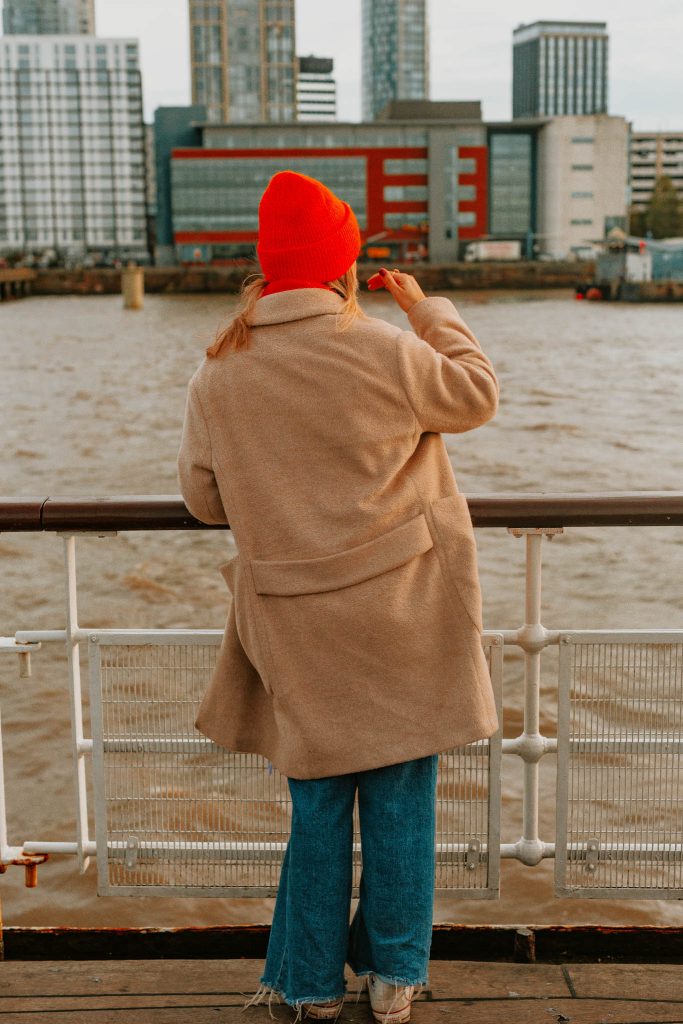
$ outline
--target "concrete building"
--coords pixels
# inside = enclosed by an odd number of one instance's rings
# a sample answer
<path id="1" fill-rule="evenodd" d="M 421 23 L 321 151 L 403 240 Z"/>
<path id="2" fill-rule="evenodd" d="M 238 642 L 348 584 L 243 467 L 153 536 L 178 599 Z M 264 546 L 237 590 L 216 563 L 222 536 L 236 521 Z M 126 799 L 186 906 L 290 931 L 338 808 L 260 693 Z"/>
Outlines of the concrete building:
<path id="1" fill-rule="evenodd" d="M 156 234 L 154 256 L 155 263 L 161 265 L 173 265 L 178 263 L 174 238 L 171 181 L 171 159 L 174 148 L 179 147 L 185 148 L 200 147 L 202 143 L 202 130 L 200 125 L 206 122 L 207 112 L 203 106 L 196 105 L 185 107 L 171 107 L 157 108 L 154 115 L 154 152 L 156 195 Z"/>
<path id="2" fill-rule="evenodd" d="M 192 103 L 205 106 L 209 121 L 216 122 L 287 122 L 296 120 L 295 0 L 216 0 L 212 4 L 199 0 L 189 0 L 192 92 Z"/>
<path id="3" fill-rule="evenodd" d="M 628 125 L 623 118 L 600 115 L 483 123 L 479 102 L 393 101 L 378 121 L 363 124 L 219 125 L 204 122 L 183 110 L 156 111 L 162 132 L 165 167 L 158 170 L 160 240 L 166 245 L 166 258 L 185 263 L 218 263 L 255 258 L 258 201 L 272 174 L 287 167 L 317 177 L 353 206 L 361 227 L 364 255 L 388 261 L 422 259 L 447 263 L 461 258 L 468 242 L 485 239 L 520 240 L 522 254 L 562 259 L 582 256 L 614 226 L 625 227 L 628 204 Z"/>
<path id="4" fill-rule="evenodd" d="M 429 95 L 429 57 L 426 0 L 362 0 L 362 89 L 363 121 L 373 121 L 390 101 L 397 99 L 427 99 Z"/>
<path id="5" fill-rule="evenodd" d="M 336 85 L 333 75 L 333 60 L 329 58 L 322 58 L 310 55 L 298 57 L 297 94 L 297 117 L 300 122 L 336 121 Z"/>
<path id="6" fill-rule="evenodd" d="M 95 34 L 95 21 L 94 0 L 4 0 L 3 13 L 3 30 L 5 35 L 14 34 Z"/>
<path id="7" fill-rule="evenodd" d="M 638 210 L 643 210 L 651 198 L 657 177 L 665 175 L 671 179 L 679 194 L 679 198 L 683 201 L 683 132 L 640 132 L 632 131 L 630 145 L 631 197 L 632 206 Z"/>
<path id="8" fill-rule="evenodd" d="M 16 36 L 0 38 L 0 118 L 3 128 L 0 138 L 0 251 L 54 249 L 65 256 L 95 252 L 126 258 L 147 258 L 145 144 L 138 46 L 136 39 L 103 39 L 82 35 Z"/>
<path id="9" fill-rule="evenodd" d="M 627 212 L 629 204 L 629 125 L 623 117 L 604 115 L 579 116 L 550 119 L 543 127 L 538 139 L 538 225 L 540 252 L 559 258 L 586 254 L 594 241 L 603 239 L 612 227 L 627 228 Z"/>
<path id="10" fill-rule="evenodd" d="M 171 198 L 173 239 L 180 262 L 227 262 L 242 258 L 253 258 L 257 233 L 257 205 L 272 174 L 286 167 L 319 178 L 352 206 L 358 217 L 366 250 L 397 259 L 429 258 L 436 262 L 456 260 L 463 242 L 487 234 L 487 162 L 486 131 L 478 104 L 463 104 L 465 117 L 427 120 L 390 120 L 368 124 L 282 125 L 195 125 L 202 135 L 199 145 L 174 145 L 171 156 Z M 163 200 L 159 194 L 160 220 Z"/>
<path id="11" fill-rule="evenodd" d="M 524 117 L 574 115 L 608 113 L 608 38 L 606 22 L 568 22 L 540 21 L 527 25 L 520 25 L 513 33 L 513 118 Z"/>

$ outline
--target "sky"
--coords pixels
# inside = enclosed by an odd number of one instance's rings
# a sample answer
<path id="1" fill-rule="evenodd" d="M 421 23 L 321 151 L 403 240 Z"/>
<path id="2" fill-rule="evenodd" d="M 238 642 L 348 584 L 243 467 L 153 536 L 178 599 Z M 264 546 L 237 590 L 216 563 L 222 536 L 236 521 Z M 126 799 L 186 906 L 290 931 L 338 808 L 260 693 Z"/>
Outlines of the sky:
<path id="1" fill-rule="evenodd" d="M 505 120 L 511 116 L 511 37 L 514 26 L 538 20 L 606 20 L 610 38 L 609 113 L 626 116 L 637 130 L 683 130 L 683 61 L 680 54 L 683 37 L 683 4 L 678 0 L 563 0 L 464 0 L 428 0 L 431 50 L 431 99 L 481 99 L 486 120 Z M 97 32 L 103 36 L 132 36 L 140 39 L 146 121 L 151 121 L 157 105 L 184 105 L 190 101 L 188 20 L 188 0 L 96 0 Z M 361 120 L 360 75 L 361 29 L 359 0 L 297 0 L 297 52 L 335 58 L 339 120 Z"/>

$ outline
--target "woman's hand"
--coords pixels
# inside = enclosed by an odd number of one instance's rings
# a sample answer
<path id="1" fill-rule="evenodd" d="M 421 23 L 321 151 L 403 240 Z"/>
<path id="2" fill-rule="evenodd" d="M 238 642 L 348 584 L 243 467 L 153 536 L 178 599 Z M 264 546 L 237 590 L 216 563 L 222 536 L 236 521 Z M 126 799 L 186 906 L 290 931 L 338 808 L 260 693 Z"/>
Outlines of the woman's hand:
<path id="1" fill-rule="evenodd" d="M 382 267 L 379 272 L 371 277 L 368 282 L 368 288 L 373 291 L 383 286 L 391 294 L 399 306 L 406 312 L 415 304 L 426 297 L 416 279 L 411 275 L 403 273 L 396 269 L 391 272 Z"/>

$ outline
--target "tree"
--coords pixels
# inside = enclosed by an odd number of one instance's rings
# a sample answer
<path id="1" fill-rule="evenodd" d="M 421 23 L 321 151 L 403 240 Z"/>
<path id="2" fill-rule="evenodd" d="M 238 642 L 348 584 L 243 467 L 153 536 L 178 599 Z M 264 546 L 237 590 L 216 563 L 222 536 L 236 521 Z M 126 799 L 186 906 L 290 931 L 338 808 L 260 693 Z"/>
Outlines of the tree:
<path id="1" fill-rule="evenodd" d="M 679 237 L 683 233 L 683 213 L 676 189 L 671 179 L 667 175 L 662 175 L 656 180 L 652 196 L 645 210 L 645 225 L 654 238 Z"/>
<path id="2" fill-rule="evenodd" d="M 640 210 L 632 206 L 629 212 L 629 234 L 641 237 L 645 235 L 646 230 L 645 219 L 645 210 Z"/>

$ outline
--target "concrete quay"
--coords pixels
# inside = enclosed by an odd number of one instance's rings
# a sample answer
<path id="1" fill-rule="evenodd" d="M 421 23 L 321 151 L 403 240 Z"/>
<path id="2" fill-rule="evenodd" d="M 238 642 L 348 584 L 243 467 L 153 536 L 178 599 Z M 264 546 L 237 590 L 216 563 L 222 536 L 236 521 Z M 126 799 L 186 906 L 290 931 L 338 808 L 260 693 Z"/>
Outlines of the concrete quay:
<path id="1" fill-rule="evenodd" d="M 576 284 L 591 281 L 595 265 L 589 261 L 561 263 L 540 261 L 532 262 L 461 263 L 441 266 L 429 264 L 407 265 L 401 269 L 416 276 L 425 290 L 431 293 L 444 291 L 506 289 L 512 290 L 573 288 Z M 257 270 L 253 265 L 238 266 L 205 266 L 144 267 L 144 288 L 146 293 L 237 293 L 244 278 Z M 41 295 L 98 294 L 119 294 L 121 290 L 121 270 L 107 268 L 71 270 L 51 268 L 37 271 L 32 293 Z M 379 264 L 359 264 L 359 277 L 363 284 L 377 271 Z"/>

